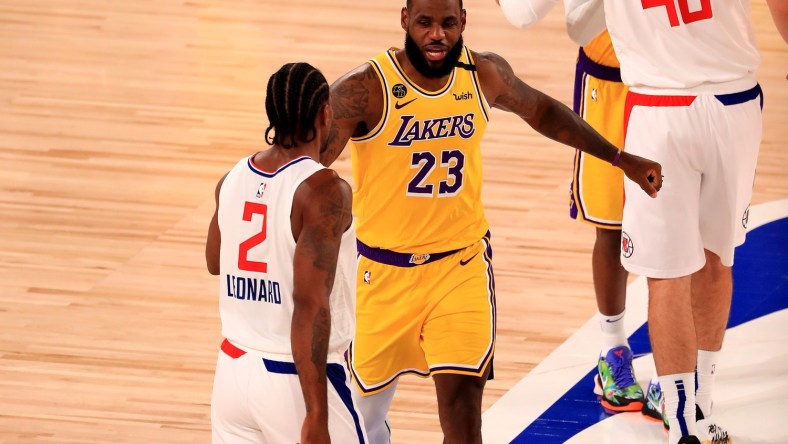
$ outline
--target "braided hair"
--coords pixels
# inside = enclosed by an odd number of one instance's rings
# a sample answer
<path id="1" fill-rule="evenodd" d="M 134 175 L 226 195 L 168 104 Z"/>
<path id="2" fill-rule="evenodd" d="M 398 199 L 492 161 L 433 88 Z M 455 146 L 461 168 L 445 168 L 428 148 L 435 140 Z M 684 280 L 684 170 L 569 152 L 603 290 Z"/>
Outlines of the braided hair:
<path id="1" fill-rule="evenodd" d="M 315 119 L 322 106 L 328 101 L 329 93 L 329 86 L 323 74 L 308 63 L 301 62 L 285 64 L 269 78 L 266 96 L 266 111 L 270 124 L 265 131 L 265 140 L 270 145 L 278 144 L 287 149 L 298 146 L 299 142 L 311 142 L 316 136 Z"/>

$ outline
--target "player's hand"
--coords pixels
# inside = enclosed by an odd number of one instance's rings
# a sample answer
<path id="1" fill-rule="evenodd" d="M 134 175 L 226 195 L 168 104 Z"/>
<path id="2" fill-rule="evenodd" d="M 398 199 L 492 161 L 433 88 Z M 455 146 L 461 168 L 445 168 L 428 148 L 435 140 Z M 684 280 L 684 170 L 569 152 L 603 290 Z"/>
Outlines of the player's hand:
<path id="1" fill-rule="evenodd" d="M 327 420 L 320 420 L 316 418 L 312 418 L 308 414 L 302 425 L 300 444 L 330 444 L 331 440 L 329 434 Z"/>
<path id="2" fill-rule="evenodd" d="M 627 177 L 639 185 L 643 191 L 647 193 L 651 198 L 656 198 L 658 193 L 662 186 L 663 178 L 661 171 L 661 164 L 623 151 L 619 162 L 619 166 L 624 172 Z"/>

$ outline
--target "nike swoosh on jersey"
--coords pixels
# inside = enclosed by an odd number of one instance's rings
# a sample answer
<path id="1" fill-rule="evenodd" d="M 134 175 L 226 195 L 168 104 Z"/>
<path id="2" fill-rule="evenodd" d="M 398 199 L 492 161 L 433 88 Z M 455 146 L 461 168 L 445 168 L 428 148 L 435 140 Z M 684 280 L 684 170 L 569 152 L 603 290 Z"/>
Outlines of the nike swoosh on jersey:
<path id="1" fill-rule="evenodd" d="M 395 103 L 395 109 L 400 109 L 411 103 L 417 99 L 418 98 L 414 98 L 410 100 L 401 104 L 398 102 Z"/>
<path id="2" fill-rule="evenodd" d="M 460 265 L 463 266 L 464 266 L 472 260 L 479 253 L 476 253 L 470 258 L 466 261 L 460 260 Z"/>

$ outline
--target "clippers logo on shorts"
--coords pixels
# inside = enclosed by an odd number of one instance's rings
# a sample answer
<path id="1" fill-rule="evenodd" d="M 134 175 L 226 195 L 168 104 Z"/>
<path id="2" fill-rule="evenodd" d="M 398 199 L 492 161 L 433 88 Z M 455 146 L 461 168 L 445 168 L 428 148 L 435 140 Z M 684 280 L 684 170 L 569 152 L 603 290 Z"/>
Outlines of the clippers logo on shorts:
<path id="1" fill-rule="evenodd" d="M 743 228 L 747 228 L 749 216 L 749 212 L 750 206 L 748 205 L 743 214 L 742 219 L 742 224 Z"/>
<path id="2" fill-rule="evenodd" d="M 430 258 L 430 254 L 427 253 L 423 254 L 413 254 L 408 262 L 416 265 L 420 265 L 426 262 Z"/>
<path id="3" fill-rule="evenodd" d="M 393 86 L 391 90 L 393 96 L 399 99 L 404 98 L 407 94 L 407 89 L 404 84 L 398 83 Z"/>
<path id="4" fill-rule="evenodd" d="M 630 237 L 626 232 L 622 232 L 622 244 L 621 248 L 622 254 L 625 258 L 631 257 L 634 251 L 634 245 Z"/>
<path id="5" fill-rule="evenodd" d="M 256 196 L 258 199 L 262 197 L 267 186 L 267 185 L 264 181 L 262 184 L 261 182 L 256 193 Z"/>
<path id="6" fill-rule="evenodd" d="M 371 275 L 370 271 L 366 270 L 365 269 L 363 276 L 363 280 L 365 284 L 370 284 L 371 282 Z"/>

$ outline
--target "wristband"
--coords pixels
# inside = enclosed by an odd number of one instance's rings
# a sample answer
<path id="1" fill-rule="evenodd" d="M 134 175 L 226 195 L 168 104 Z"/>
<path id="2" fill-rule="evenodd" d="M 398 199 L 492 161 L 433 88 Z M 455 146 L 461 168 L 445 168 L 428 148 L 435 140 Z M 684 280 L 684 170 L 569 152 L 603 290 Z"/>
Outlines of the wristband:
<path id="1" fill-rule="evenodd" d="M 622 152 L 622 151 L 619 147 L 617 151 L 617 152 L 614 156 L 611 162 L 612 165 L 614 166 L 618 166 L 618 164 L 621 158 Z"/>

